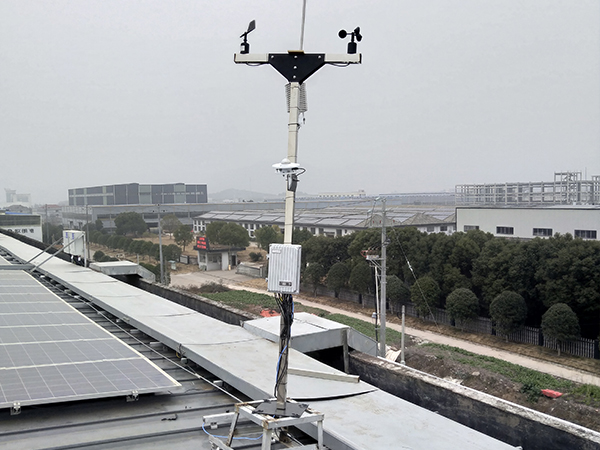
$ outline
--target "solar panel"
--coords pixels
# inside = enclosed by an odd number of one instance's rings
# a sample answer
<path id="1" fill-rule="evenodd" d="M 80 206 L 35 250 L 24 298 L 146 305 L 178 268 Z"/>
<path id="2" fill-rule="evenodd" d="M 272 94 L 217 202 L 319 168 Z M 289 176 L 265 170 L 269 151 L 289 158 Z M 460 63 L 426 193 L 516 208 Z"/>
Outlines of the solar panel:
<path id="1" fill-rule="evenodd" d="M 142 355 L 118 339 L 54 294 L 29 274 L 22 271 L 0 271 L 0 408 L 11 407 L 16 404 L 28 405 L 165 391 L 181 385 Z"/>

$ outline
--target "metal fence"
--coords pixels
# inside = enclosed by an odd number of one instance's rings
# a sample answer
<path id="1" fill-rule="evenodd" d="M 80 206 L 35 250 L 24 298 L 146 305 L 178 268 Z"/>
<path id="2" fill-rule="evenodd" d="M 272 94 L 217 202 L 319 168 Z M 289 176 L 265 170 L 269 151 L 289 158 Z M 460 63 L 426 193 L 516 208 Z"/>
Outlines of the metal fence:
<path id="1" fill-rule="evenodd" d="M 433 316 L 430 314 L 422 319 L 446 325 L 457 326 L 466 331 L 471 332 L 485 334 L 496 334 L 491 319 L 482 317 L 479 317 L 463 324 L 456 324 L 451 320 L 447 311 L 439 308 L 432 308 Z M 554 339 L 545 339 L 540 328 L 530 327 L 526 326 L 515 332 L 511 333 L 507 337 L 508 341 L 542 346 L 556 350 L 559 348 Z M 583 338 L 578 338 L 572 341 L 561 343 L 561 352 L 572 354 L 570 355 L 596 359 L 600 359 L 599 340 Z M 412 303 L 405 303 L 406 310 L 406 314 L 415 317 L 419 317 L 416 309 Z"/>
<path id="2" fill-rule="evenodd" d="M 422 319 L 449 326 L 455 326 L 468 332 L 492 335 L 496 334 L 491 319 L 482 316 L 464 323 L 455 323 L 446 310 L 439 308 L 432 308 L 432 312 Z M 543 346 L 557 351 L 558 346 L 554 339 L 545 339 L 540 328 L 524 326 L 519 330 L 508 335 L 508 341 Z M 561 352 L 568 353 L 574 356 L 596 359 L 600 359 L 599 340 L 579 338 L 572 341 L 561 343 Z M 353 291 L 342 289 L 339 294 L 338 299 L 360 304 L 369 309 L 375 309 L 375 296 L 371 294 L 359 294 Z M 401 304 L 405 306 L 406 315 L 414 317 L 420 317 L 413 303 L 403 303 L 395 306 L 394 310 L 400 310 Z M 319 284 L 317 288 L 317 295 L 335 297 L 334 292 Z M 313 285 L 302 285 L 301 290 L 313 293 Z"/>
<path id="3" fill-rule="evenodd" d="M 185 264 L 197 265 L 198 263 L 198 258 L 197 256 L 181 255 L 180 254 L 179 262 Z"/>

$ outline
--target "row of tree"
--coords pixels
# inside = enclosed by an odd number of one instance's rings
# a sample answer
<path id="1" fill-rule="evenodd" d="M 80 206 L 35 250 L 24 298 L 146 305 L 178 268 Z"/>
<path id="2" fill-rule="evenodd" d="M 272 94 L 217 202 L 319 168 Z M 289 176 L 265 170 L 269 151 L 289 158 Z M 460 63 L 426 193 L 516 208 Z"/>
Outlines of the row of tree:
<path id="1" fill-rule="evenodd" d="M 388 230 L 389 244 L 387 248 L 388 264 L 388 301 L 405 301 L 414 296 L 410 293 L 418 287 L 420 296 L 427 296 L 429 306 L 446 308 L 449 295 L 459 288 L 468 289 L 477 298 L 477 315 L 490 317 L 492 300 L 505 291 L 515 292 L 522 297 L 526 306 L 526 324 L 537 327 L 541 326 L 543 314 L 554 304 L 567 304 L 576 314 L 584 336 L 596 338 L 600 319 L 600 242 L 579 239 L 567 234 L 544 239 L 538 238 L 527 241 L 502 239 L 480 231 L 458 232 L 451 235 L 422 233 L 414 228 L 397 228 Z M 378 254 L 381 244 L 380 230 L 374 229 L 334 238 L 318 236 L 303 242 L 304 282 L 318 284 L 325 277 L 325 283 L 337 293 L 342 287 L 348 287 L 360 293 L 374 292 L 373 271 L 360 252 L 371 249 Z"/>
<path id="2" fill-rule="evenodd" d="M 157 260 L 159 259 L 160 249 L 158 244 L 146 240 L 134 239 L 120 235 L 110 235 L 97 231 L 92 231 L 89 236 L 89 240 L 94 243 L 101 245 L 114 250 L 121 250 L 125 252 L 147 256 L 151 257 Z M 163 260 L 167 261 L 172 260 L 178 261 L 181 254 L 181 249 L 178 245 L 172 244 L 167 245 L 163 245 Z"/>
<path id="3" fill-rule="evenodd" d="M 116 229 L 115 235 L 139 237 L 148 231 L 148 226 L 140 213 L 132 212 L 125 212 L 116 216 L 114 221 Z M 194 237 L 190 227 L 181 223 L 175 214 L 168 214 L 161 218 L 160 224 L 163 232 L 170 234 L 174 237 L 176 243 L 182 247 L 182 251 L 185 251 L 185 247 L 193 241 Z"/>
<path id="4" fill-rule="evenodd" d="M 527 316 L 527 306 L 523 297 L 514 291 L 504 291 L 494 298 L 490 304 L 490 315 L 493 321 L 497 333 L 505 336 L 507 340 L 509 334 L 519 330 L 525 323 Z M 566 303 L 555 303 L 542 315 L 541 324 L 542 332 L 545 338 L 556 340 L 559 354 L 563 343 L 576 339 L 580 334 L 579 320 L 574 312 Z M 464 288 L 458 288 L 449 295 L 446 300 L 446 310 L 457 325 L 463 327 L 471 320 L 477 318 L 479 311 L 479 299 L 471 290 Z M 422 315 L 428 315 L 428 308 L 417 289 L 411 289 L 411 298 Z"/>

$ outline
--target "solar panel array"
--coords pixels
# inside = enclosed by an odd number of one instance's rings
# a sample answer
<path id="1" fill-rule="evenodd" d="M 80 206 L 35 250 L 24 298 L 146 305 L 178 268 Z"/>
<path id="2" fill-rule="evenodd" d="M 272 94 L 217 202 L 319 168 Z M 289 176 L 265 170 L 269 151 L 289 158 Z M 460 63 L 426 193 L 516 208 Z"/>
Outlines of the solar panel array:
<path id="1" fill-rule="evenodd" d="M 161 370 L 149 360 L 102 328 L 45 287 L 27 272 L 16 270 L 0 270 L 0 408 L 11 407 L 16 404 L 27 405 L 163 391 L 179 386 L 177 382 Z"/>

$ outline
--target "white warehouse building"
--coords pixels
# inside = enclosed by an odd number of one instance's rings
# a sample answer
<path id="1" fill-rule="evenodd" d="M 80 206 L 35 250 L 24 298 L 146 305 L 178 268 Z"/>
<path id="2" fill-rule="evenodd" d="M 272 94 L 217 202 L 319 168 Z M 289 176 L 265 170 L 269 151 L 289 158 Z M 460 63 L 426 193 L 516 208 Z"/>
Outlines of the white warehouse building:
<path id="1" fill-rule="evenodd" d="M 457 231 L 467 231 L 477 229 L 494 234 L 499 237 L 530 239 L 537 237 L 550 237 L 557 233 L 564 234 L 568 233 L 577 238 L 597 240 L 600 227 L 600 207 L 585 205 L 575 205 L 571 206 L 533 207 L 528 208 L 516 207 L 456 207 L 456 223 Z"/>
<path id="2" fill-rule="evenodd" d="M 334 237 L 343 236 L 361 230 L 381 226 L 382 218 L 379 210 L 371 214 L 368 207 L 335 207 L 307 210 L 296 210 L 294 228 L 307 230 L 314 236 L 325 236 Z M 412 226 L 423 232 L 452 234 L 455 230 L 454 208 L 444 207 L 395 207 L 387 209 L 386 218 L 387 227 L 403 227 Z M 207 224 L 217 221 L 235 223 L 244 227 L 252 239 L 256 230 L 262 227 L 276 225 L 283 229 L 284 225 L 284 210 L 256 211 L 246 210 L 244 211 L 209 211 L 194 217 L 193 228 L 194 233 L 204 234 Z"/>

